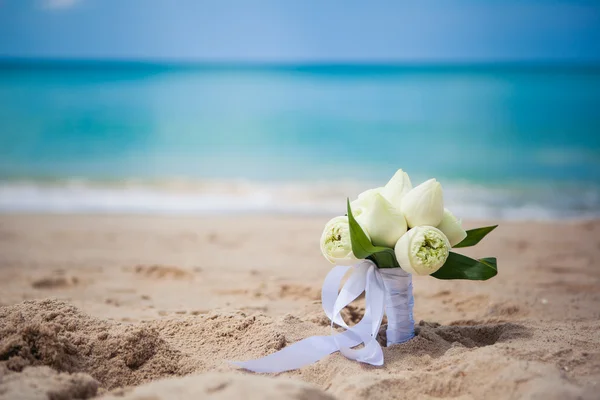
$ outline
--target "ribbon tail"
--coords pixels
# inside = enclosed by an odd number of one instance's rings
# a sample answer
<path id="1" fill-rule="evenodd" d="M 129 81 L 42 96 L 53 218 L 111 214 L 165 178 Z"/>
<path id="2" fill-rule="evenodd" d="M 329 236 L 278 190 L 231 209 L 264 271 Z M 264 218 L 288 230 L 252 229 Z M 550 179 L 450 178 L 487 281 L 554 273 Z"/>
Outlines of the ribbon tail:
<path id="1" fill-rule="evenodd" d="M 313 336 L 292 344 L 277 352 L 259 359 L 242 362 L 231 362 L 232 364 L 254 372 L 265 373 L 277 373 L 297 369 L 313 363 L 334 352 L 338 351 L 340 345 L 350 347 L 357 345 L 363 341 L 355 335 L 349 331 L 334 335 L 324 336 Z"/>
<path id="2" fill-rule="evenodd" d="M 341 326 L 345 326 L 346 325 L 340 316 L 334 316 L 333 310 L 334 310 L 336 301 L 338 297 L 339 288 L 344 276 L 352 267 L 348 266 L 335 266 L 327 275 L 322 286 L 321 298 L 322 302 L 322 307 L 325 313 L 330 320 Z"/>
<path id="3" fill-rule="evenodd" d="M 359 349 L 341 348 L 340 353 L 349 359 L 372 365 L 377 366 L 381 366 L 384 362 L 384 358 L 382 349 L 376 339 L 372 339 L 367 342 L 363 348 Z"/>
<path id="4" fill-rule="evenodd" d="M 328 311 L 327 314 L 331 313 L 333 317 L 329 317 L 332 322 L 332 327 L 334 322 L 339 325 L 347 329 L 350 329 L 341 317 L 341 311 L 361 295 L 365 290 L 368 271 L 368 265 L 362 264 L 356 270 L 348 279 L 344 285 L 336 298 L 331 311 Z"/>
<path id="5" fill-rule="evenodd" d="M 372 365 L 379 366 L 383 365 L 384 358 L 382 349 L 380 345 L 377 341 L 377 335 L 383 318 L 384 306 L 384 291 L 383 282 L 376 267 L 371 266 L 367 272 L 365 293 L 366 297 L 366 304 L 365 313 L 362 320 L 356 325 L 349 329 L 361 337 L 364 347 L 360 349 L 353 349 L 341 347 L 340 352 L 347 358 Z"/>
<path id="6" fill-rule="evenodd" d="M 277 352 L 258 359 L 241 362 L 233 361 L 232 364 L 254 372 L 265 373 L 277 373 L 297 369 L 315 362 L 330 354 L 339 350 L 340 346 L 351 347 L 361 344 L 362 340 L 354 333 L 349 331 L 333 335 L 323 336 L 313 336 L 292 344 Z M 344 276 L 351 267 L 345 266 L 335 266 L 326 277 L 322 289 L 322 300 L 323 308 L 329 319 L 343 326 L 346 325 L 339 315 L 335 316 L 332 311 L 337 300 L 339 287 Z"/>

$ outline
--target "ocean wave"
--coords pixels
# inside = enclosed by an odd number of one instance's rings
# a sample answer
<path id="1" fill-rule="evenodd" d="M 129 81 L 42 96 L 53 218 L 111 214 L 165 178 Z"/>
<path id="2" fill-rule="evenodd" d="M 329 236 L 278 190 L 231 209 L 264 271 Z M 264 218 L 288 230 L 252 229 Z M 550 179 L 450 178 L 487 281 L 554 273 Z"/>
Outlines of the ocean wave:
<path id="1" fill-rule="evenodd" d="M 361 191 L 374 186 L 359 182 L 271 183 L 240 181 L 218 181 L 188 182 L 184 181 L 152 182 L 126 181 L 109 183 L 93 182 L 82 180 L 70 180 L 58 182 L 36 182 L 32 181 L 0 182 L 0 213 L 47 213 L 70 214 L 84 213 L 131 214 L 173 214 L 264 213 L 337 215 L 345 213 L 345 197 L 353 198 Z M 506 185 L 487 186 L 463 182 L 444 183 L 445 203 L 456 215 L 466 219 L 521 220 L 589 219 L 600 218 L 600 188 L 596 186 Z"/>

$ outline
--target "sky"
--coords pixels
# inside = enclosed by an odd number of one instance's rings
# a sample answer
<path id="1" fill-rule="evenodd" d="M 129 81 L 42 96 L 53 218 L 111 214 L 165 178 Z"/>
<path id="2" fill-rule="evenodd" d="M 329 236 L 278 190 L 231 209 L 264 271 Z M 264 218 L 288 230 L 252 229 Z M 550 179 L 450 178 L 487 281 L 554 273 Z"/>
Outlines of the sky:
<path id="1" fill-rule="evenodd" d="M 242 62 L 463 62 L 549 61 L 600 64 L 600 1 L 553 0 L 393 0 L 146 0 L 0 0 L 0 57 L 100 59 Z"/>

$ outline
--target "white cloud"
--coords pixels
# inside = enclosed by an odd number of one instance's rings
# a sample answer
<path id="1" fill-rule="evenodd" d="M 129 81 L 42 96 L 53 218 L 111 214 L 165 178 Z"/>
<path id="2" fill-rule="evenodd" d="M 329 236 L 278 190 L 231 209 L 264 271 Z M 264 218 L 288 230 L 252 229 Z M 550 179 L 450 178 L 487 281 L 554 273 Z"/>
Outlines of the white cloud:
<path id="1" fill-rule="evenodd" d="M 74 6 L 81 1 L 79 0 L 42 0 L 41 3 L 42 3 L 42 7 L 46 9 L 66 9 L 70 8 Z"/>

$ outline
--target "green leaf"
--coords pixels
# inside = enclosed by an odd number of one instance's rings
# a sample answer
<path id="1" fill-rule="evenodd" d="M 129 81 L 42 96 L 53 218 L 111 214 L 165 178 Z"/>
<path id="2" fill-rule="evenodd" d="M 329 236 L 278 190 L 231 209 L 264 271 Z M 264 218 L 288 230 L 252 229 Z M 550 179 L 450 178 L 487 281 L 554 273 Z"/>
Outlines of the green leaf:
<path id="1" fill-rule="evenodd" d="M 466 231 L 467 236 L 463 241 L 452 247 L 457 248 L 468 247 L 473 246 L 477 244 L 489 233 L 495 229 L 498 225 L 483 227 L 470 230 Z"/>
<path id="2" fill-rule="evenodd" d="M 349 223 L 349 227 L 352 246 L 352 250 L 355 256 L 360 259 L 369 259 L 376 263 L 379 268 L 394 268 L 399 266 L 395 256 L 394 250 L 390 248 L 381 246 L 374 246 L 369 239 L 353 216 L 349 199 L 347 201 L 347 211 Z"/>
<path id="3" fill-rule="evenodd" d="M 484 258 L 477 260 L 471 258 L 454 252 L 450 252 L 449 256 L 444 265 L 437 271 L 430 275 L 438 279 L 456 279 L 479 280 L 486 280 L 491 278 L 497 274 L 497 262 L 496 258 Z"/>
<path id="4" fill-rule="evenodd" d="M 389 248 L 384 248 L 387 250 L 374 253 L 369 257 L 379 268 L 398 268 L 400 267 L 396 259 L 395 254 L 393 250 Z"/>

